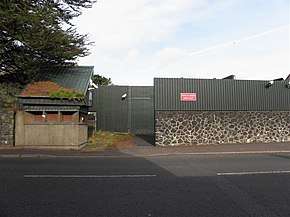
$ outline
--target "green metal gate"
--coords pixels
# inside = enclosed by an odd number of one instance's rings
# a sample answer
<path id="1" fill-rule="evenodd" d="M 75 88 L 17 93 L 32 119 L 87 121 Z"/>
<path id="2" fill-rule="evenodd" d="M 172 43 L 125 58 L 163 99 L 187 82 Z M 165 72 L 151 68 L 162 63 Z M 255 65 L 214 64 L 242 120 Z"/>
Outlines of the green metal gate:
<path id="1" fill-rule="evenodd" d="M 97 130 L 106 130 L 118 132 L 130 132 L 137 135 L 154 135 L 154 115 L 153 86 L 99 86 L 98 90 L 95 90 L 93 102 L 95 103 L 96 116 L 97 122 Z"/>

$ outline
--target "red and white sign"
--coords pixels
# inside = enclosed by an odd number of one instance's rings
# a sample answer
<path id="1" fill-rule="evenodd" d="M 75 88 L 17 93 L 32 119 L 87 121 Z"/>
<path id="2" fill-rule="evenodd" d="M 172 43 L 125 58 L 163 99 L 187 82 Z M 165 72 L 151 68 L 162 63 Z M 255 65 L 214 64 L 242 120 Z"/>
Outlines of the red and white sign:
<path id="1" fill-rule="evenodd" d="M 196 101 L 196 93 L 181 93 L 180 96 L 180 100 L 183 101 Z"/>

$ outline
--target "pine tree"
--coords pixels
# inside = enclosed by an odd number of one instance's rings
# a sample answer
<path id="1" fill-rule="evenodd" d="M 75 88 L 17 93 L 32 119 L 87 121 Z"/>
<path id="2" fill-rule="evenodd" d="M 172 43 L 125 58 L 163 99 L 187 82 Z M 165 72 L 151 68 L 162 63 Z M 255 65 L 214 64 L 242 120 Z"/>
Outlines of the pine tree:
<path id="1" fill-rule="evenodd" d="M 30 81 L 30 79 L 38 73 L 42 72 L 44 68 L 59 65 L 70 65 L 75 64 L 75 60 L 79 57 L 85 56 L 89 54 L 88 45 L 91 45 L 86 35 L 78 34 L 75 27 L 71 22 L 72 19 L 81 15 L 81 8 L 90 8 L 95 1 L 91 0 L 1 0 L 0 6 L 0 82 L 4 82 L 9 81 L 24 84 Z"/>
<path id="2" fill-rule="evenodd" d="M 104 85 L 108 86 L 109 85 L 113 85 L 111 79 L 112 78 L 107 78 L 103 76 L 96 74 L 98 75 L 94 75 L 93 78 L 93 82 L 98 85 Z"/>

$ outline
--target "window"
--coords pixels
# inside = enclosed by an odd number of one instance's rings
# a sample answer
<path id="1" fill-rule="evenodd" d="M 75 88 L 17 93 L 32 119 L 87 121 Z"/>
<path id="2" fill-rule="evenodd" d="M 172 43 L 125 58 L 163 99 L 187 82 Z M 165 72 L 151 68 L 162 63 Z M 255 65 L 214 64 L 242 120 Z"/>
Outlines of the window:
<path id="1" fill-rule="evenodd" d="M 45 116 L 42 111 L 32 111 L 28 112 L 25 112 L 25 116 L 24 114 L 25 118 L 24 116 L 25 123 L 42 123 L 44 121 L 45 117 Z"/>
<path id="2" fill-rule="evenodd" d="M 30 112 L 25 112 L 24 118 L 25 124 L 32 123 L 79 123 L 77 122 L 83 123 L 87 121 L 87 118 L 85 114 L 81 114 L 79 117 L 79 111 L 60 111 L 62 112 L 56 111 L 28 111 Z"/>
<path id="3" fill-rule="evenodd" d="M 64 111 L 62 112 L 61 113 L 61 121 L 64 122 L 77 122 L 77 112 L 73 111 Z"/>
<path id="4" fill-rule="evenodd" d="M 58 112 L 56 111 L 48 111 L 50 112 L 46 112 L 46 121 L 49 122 L 58 122 Z"/>

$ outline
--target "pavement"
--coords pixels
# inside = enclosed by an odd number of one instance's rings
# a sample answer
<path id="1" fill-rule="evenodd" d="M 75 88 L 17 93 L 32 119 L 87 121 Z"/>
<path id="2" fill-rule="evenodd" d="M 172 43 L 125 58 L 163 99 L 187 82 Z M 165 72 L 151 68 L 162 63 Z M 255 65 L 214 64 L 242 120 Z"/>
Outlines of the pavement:
<path id="1" fill-rule="evenodd" d="M 135 141 L 135 146 L 131 147 L 117 148 L 112 148 L 107 150 L 94 152 L 83 152 L 80 150 L 68 150 L 46 149 L 41 149 L 22 147 L 0 147 L 0 158 L 30 158 L 34 157 L 38 158 L 43 157 L 85 157 L 89 158 L 102 157 L 148 157 L 178 155 L 211 155 L 234 154 L 254 154 L 277 153 L 290 153 L 290 143 L 258 143 L 236 144 L 203 145 L 195 146 L 188 146 L 166 147 L 155 146 L 151 145 L 142 138 L 136 138 Z"/>

